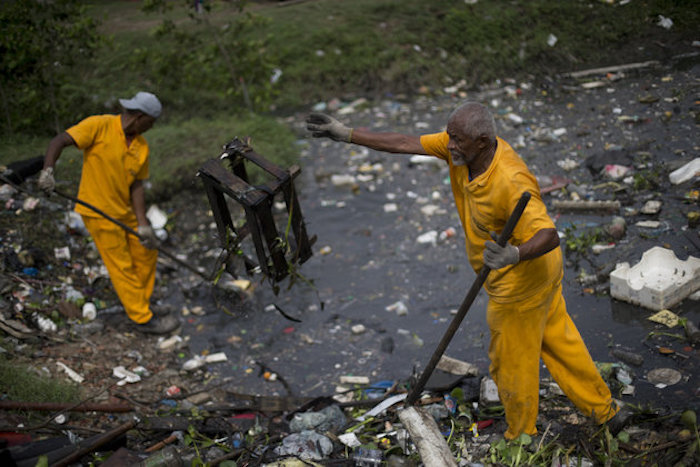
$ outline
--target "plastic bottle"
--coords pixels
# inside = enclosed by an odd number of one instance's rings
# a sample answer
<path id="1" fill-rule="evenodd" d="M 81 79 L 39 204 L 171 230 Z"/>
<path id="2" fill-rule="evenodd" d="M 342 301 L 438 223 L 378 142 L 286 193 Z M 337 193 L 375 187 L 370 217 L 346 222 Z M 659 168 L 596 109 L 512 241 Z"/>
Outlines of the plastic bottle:
<path id="1" fill-rule="evenodd" d="M 168 446 L 140 462 L 137 466 L 140 467 L 182 467 L 184 464 L 177 450 L 174 446 Z"/>
<path id="2" fill-rule="evenodd" d="M 368 449 L 360 447 L 354 452 L 353 458 L 355 462 L 355 466 L 362 467 L 371 467 L 380 466 L 382 462 L 383 456 L 381 450 L 373 449 Z"/>
<path id="3" fill-rule="evenodd" d="M 97 312 L 95 304 L 91 302 L 87 302 L 83 305 L 82 310 L 82 317 L 90 321 L 94 320 L 96 318 L 96 314 Z"/>

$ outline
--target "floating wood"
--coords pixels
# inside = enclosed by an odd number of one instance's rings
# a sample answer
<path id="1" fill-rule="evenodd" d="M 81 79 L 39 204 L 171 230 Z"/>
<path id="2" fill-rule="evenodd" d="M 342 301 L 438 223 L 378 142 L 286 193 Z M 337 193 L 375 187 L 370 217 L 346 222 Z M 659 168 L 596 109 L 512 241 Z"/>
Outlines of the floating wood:
<path id="1" fill-rule="evenodd" d="M 553 200 L 552 205 L 553 209 L 561 210 L 580 211 L 615 211 L 620 209 L 621 205 L 619 201 L 600 201 L 578 200 Z"/>
<path id="2" fill-rule="evenodd" d="M 217 261 L 217 270 L 222 267 L 234 277 L 238 276 L 233 259 L 238 257 L 243 260 L 247 272 L 252 273 L 258 269 L 275 282 L 285 279 L 294 264 L 303 264 L 312 254 L 311 246 L 316 239 L 307 237 L 306 228 L 292 180 L 302 171 L 295 165 L 287 170 L 282 169 L 255 152 L 245 141 L 235 138 L 224 147 L 224 152 L 219 158 L 206 161 L 197 174 L 203 182 L 216 223 L 221 246 L 224 250 Z M 287 215 L 283 229 L 278 230 L 272 211 L 274 199 L 279 193 L 284 199 Z M 246 163 L 251 163 L 262 169 L 266 176 L 272 177 L 268 182 L 255 186 L 250 183 Z M 236 227 L 225 197 L 231 198 L 243 207 L 245 214 L 243 226 Z M 249 236 L 252 242 L 257 261 L 244 253 L 241 248 L 242 241 Z M 226 160 L 228 167 L 223 166 Z"/>

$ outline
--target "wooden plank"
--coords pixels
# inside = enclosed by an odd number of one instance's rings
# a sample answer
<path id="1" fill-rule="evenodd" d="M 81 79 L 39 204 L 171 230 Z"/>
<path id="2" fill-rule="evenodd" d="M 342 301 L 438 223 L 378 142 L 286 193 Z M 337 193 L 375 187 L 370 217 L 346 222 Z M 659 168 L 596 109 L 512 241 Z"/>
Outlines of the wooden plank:
<path id="1" fill-rule="evenodd" d="M 201 175 L 209 177 L 212 182 L 222 191 L 230 196 L 240 203 L 247 206 L 253 206 L 258 204 L 267 198 L 267 194 L 249 185 L 242 179 L 227 170 L 216 160 L 212 159 L 204 163 L 199 172 Z"/>
<path id="2" fill-rule="evenodd" d="M 412 440 L 417 447 L 423 463 L 426 467 L 457 467 L 455 460 L 433 417 L 423 409 L 412 407 L 407 407 L 399 412 L 399 418 L 406 428 L 409 433 Z"/>
<path id="3" fill-rule="evenodd" d="M 257 216 L 260 222 L 262 228 L 262 232 L 267 244 L 274 268 L 274 278 L 278 281 L 284 278 L 287 274 L 288 267 L 284 249 L 280 247 L 280 241 L 281 235 L 277 230 L 271 210 L 271 204 L 265 203 L 258 206 L 257 212 Z"/>

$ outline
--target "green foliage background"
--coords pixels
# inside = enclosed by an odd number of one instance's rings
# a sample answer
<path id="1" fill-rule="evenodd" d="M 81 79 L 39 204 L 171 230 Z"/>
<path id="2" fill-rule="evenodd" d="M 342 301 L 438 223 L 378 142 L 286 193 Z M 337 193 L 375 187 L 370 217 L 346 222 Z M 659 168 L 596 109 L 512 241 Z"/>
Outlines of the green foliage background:
<path id="1" fill-rule="evenodd" d="M 223 0 L 205 0 L 205 10 L 198 14 L 189 0 L 91 0 L 19 0 L 0 2 L 0 137 L 3 141 L 0 163 L 43 153 L 50 137 L 90 114 L 119 112 L 118 100 L 144 89 L 158 94 L 164 105 L 164 114 L 146 137 L 151 141 L 154 182 L 175 186 L 191 179 L 194 170 L 234 136 L 252 136 L 254 141 L 268 146 L 257 151 L 284 166 L 296 157 L 295 136 L 280 116 L 308 110 L 316 102 L 337 97 L 346 100 L 360 96 L 401 99 L 419 91 L 439 95 L 445 87 L 462 81 L 469 90 L 505 78 L 545 82 L 560 72 L 648 60 L 662 60 L 692 49 L 700 19 L 697 3 L 690 0 L 635 0 L 626 4 L 596 0 L 491 0 L 468 4 L 461 0 L 307 0 L 302 2 Z M 673 19 L 674 25 L 669 31 L 658 25 L 659 14 Z M 58 177 L 75 178 L 80 173 L 72 165 Z M 551 33 L 558 38 L 554 47 L 546 44 Z"/>

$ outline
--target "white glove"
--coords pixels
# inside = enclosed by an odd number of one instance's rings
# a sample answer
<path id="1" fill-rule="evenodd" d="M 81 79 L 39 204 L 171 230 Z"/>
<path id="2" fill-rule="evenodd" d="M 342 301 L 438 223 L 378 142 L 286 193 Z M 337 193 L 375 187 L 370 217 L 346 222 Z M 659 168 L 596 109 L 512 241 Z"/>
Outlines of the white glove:
<path id="1" fill-rule="evenodd" d="M 337 120 L 323 113 L 311 113 L 306 120 L 308 130 L 312 132 L 313 137 L 328 137 L 336 141 L 351 142 L 352 129 L 343 124 Z"/>
<path id="2" fill-rule="evenodd" d="M 51 193 L 55 188 L 56 183 L 53 175 L 54 171 L 53 167 L 48 167 L 41 170 L 39 177 L 38 183 L 38 187 L 47 195 Z"/>
<path id="3" fill-rule="evenodd" d="M 515 246 L 507 242 L 503 248 L 493 241 L 487 241 L 485 244 L 485 248 L 483 256 L 484 264 L 490 268 L 496 270 L 510 265 L 517 264 L 520 260 L 520 256 L 519 249 Z M 495 232 L 490 235 L 495 239 Z"/>
<path id="4" fill-rule="evenodd" d="M 160 243 L 153 229 L 150 225 L 139 225 L 137 229 L 141 244 L 146 248 L 151 249 L 157 249 Z"/>

